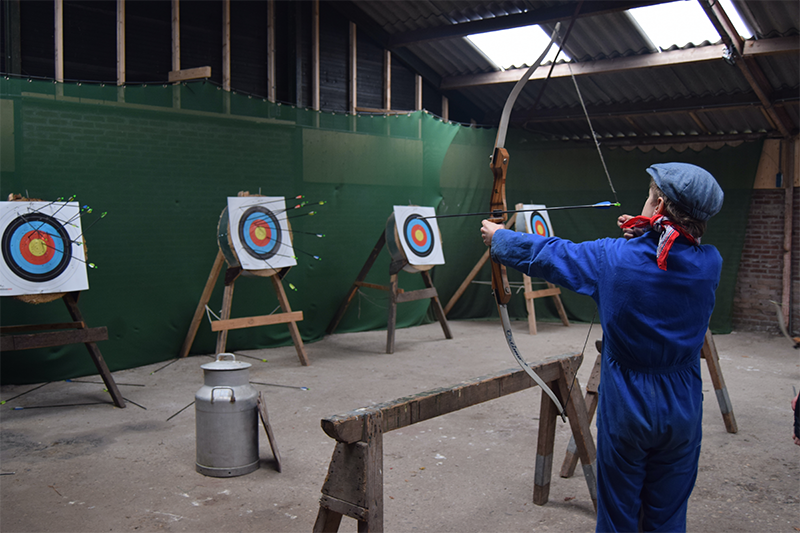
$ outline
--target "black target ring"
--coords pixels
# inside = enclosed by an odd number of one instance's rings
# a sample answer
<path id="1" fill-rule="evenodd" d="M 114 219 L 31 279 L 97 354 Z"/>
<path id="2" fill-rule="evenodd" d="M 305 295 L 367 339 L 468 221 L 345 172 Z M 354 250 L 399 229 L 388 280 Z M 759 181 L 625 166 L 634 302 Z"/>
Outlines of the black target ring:
<path id="1" fill-rule="evenodd" d="M 404 223 L 403 234 L 406 242 L 414 253 L 416 255 L 420 257 L 427 257 L 432 253 L 435 247 L 435 239 L 432 228 L 428 222 L 418 214 L 411 214 Z"/>
<path id="2" fill-rule="evenodd" d="M 253 206 L 246 210 L 239 220 L 238 235 L 243 248 L 250 255 L 259 260 L 267 260 L 275 256 L 280 248 L 282 240 L 282 231 L 278 219 L 270 210 L 260 206 Z"/>
<path id="3" fill-rule="evenodd" d="M 22 279 L 33 282 L 46 282 L 55 279 L 62 274 L 69 265 L 72 257 L 71 240 L 64 226 L 51 216 L 40 213 L 31 213 L 23 216 L 19 216 L 8 225 L 4 231 L 1 245 L 3 260 L 11 271 Z M 33 260 L 30 251 L 38 246 L 42 250 L 40 262 Z M 35 246 L 31 241 L 36 241 Z"/>

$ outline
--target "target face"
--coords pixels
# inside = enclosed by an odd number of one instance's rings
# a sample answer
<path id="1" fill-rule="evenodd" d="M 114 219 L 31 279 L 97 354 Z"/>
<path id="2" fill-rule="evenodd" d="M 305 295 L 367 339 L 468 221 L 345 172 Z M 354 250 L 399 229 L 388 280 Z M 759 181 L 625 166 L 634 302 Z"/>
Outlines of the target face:
<path id="1" fill-rule="evenodd" d="M 544 237 L 549 237 L 554 236 L 552 225 L 548 212 L 540 209 L 546 209 L 546 205 L 536 204 L 523 206 L 525 222 L 524 227 L 517 230 L 538 235 Z"/>
<path id="2" fill-rule="evenodd" d="M 420 215 L 415 214 L 408 217 L 405 222 L 403 232 L 405 240 L 414 251 L 415 254 L 421 257 L 426 257 L 430 255 L 434 248 L 435 239 L 430 224 L 425 220 L 420 218 Z"/>
<path id="3" fill-rule="evenodd" d="M 89 289 L 83 246 L 76 243 L 81 238 L 80 207 L 76 202 L 63 203 L 39 202 L 0 202 L 0 230 L 2 234 L 0 241 L 2 260 L 0 264 L 0 296 L 27 295 L 76 291 Z"/>
<path id="4" fill-rule="evenodd" d="M 284 197 L 228 197 L 229 221 L 233 246 L 243 270 L 277 269 L 297 265 L 292 246 L 286 213 L 285 201 Z"/>
<path id="5" fill-rule="evenodd" d="M 422 217 L 435 216 L 435 210 L 431 207 L 407 206 L 394 206 L 394 214 L 400 240 L 407 259 L 411 265 L 436 265 L 445 263 L 436 219 L 426 219 Z"/>

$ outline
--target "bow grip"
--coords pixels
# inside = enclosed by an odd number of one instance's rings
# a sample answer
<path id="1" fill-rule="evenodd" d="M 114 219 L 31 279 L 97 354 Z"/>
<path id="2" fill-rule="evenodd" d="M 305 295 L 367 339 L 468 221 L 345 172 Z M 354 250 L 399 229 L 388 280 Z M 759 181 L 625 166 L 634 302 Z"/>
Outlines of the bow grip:
<path id="1" fill-rule="evenodd" d="M 490 205 L 490 211 L 497 213 L 487 220 L 501 225 L 507 218 L 507 208 L 505 190 L 505 184 L 509 158 L 507 150 L 501 147 L 496 147 L 492 157 L 490 167 L 494 177 L 493 188 Z M 505 305 L 511 300 L 511 290 L 507 278 L 506 267 L 491 260 L 492 286 L 498 304 Z"/>

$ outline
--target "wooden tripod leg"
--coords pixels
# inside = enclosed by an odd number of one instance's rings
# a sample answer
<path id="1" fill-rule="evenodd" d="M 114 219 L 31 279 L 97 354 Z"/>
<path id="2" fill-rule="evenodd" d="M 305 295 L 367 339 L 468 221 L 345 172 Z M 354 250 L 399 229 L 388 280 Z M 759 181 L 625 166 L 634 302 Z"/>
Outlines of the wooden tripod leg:
<path id="1" fill-rule="evenodd" d="M 550 484 L 552 469 L 556 421 L 558 414 L 556 406 L 546 393 L 542 390 L 535 468 L 533 499 L 533 503 L 537 505 L 545 505 L 549 498 Z M 555 381 L 546 384 L 554 391 L 558 390 Z"/>
<path id="2" fill-rule="evenodd" d="M 449 313 L 477 275 L 488 260 L 490 256 L 490 249 L 487 249 L 473 268 L 450 299 L 444 308 L 445 316 Z M 511 217 L 505 224 L 505 228 L 508 229 L 514 224 L 514 217 Z"/>
<path id="3" fill-rule="evenodd" d="M 348 293 L 329 324 L 327 330 L 327 334 L 332 334 L 335 330 L 344 315 L 359 287 L 358 283 L 364 280 L 386 242 L 385 232 L 381 232 L 380 236 L 368 258 L 358 275 L 355 282 L 350 288 Z"/>
<path id="4" fill-rule="evenodd" d="M 387 328 L 387 336 L 386 353 L 391 355 L 394 351 L 397 305 L 398 281 L 398 276 L 396 273 L 390 275 L 390 297 L 388 313 Z"/>
<path id="5" fill-rule="evenodd" d="M 723 419 L 727 432 L 732 433 L 738 433 L 738 427 L 734 415 L 731 401 L 724 380 L 717 350 L 710 329 L 708 329 L 706 333 L 703 347 L 701 351 L 701 356 L 706 359 L 707 364 Z"/>
<path id="6" fill-rule="evenodd" d="M 198 304 L 182 347 L 179 353 L 178 357 L 183 358 L 187 356 L 195 339 L 206 306 L 210 300 L 211 294 L 225 262 L 222 252 L 218 250 L 212 269 L 202 293 Z"/>
<path id="7" fill-rule="evenodd" d="M 126 404 L 118 388 L 96 343 L 94 342 L 86 342 L 85 345 L 108 391 L 112 398 L 114 404 L 120 408 L 125 408 Z M 83 323 L 79 329 L 87 329 L 78 305 L 79 292 L 66 293 L 62 298 L 73 321 Z"/>
<path id="8" fill-rule="evenodd" d="M 232 280 L 230 283 L 225 285 L 223 293 L 222 308 L 220 318 L 222 320 L 226 320 L 230 319 L 234 287 L 234 283 Z M 228 330 L 220 330 L 217 335 L 216 350 L 216 354 L 224 353 L 227 341 Z"/>
<path id="9" fill-rule="evenodd" d="M 291 321 L 287 323 L 299 360 L 304 367 L 310 365 L 304 346 L 296 321 Z M 291 313 L 292 311 L 285 293 L 281 280 L 274 276 L 270 276 L 278 298 L 281 308 L 284 313 Z"/>
<path id="10" fill-rule="evenodd" d="M 566 411 L 579 456 L 583 467 L 584 475 L 595 511 L 597 511 L 597 484 L 596 461 L 596 449 L 590 427 L 587 409 L 581 389 L 574 370 L 568 367 L 567 363 L 561 362 L 562 376 L 557 382 L 561 398 L 567 398 Z"/>
<path id="11" fill-rule="evenodd" d="M 333 533 L 338 532 L 341 521 L 343 515 L 326 507 L 320 506 L 318 513 L 318 515 L 312 530 L 315 533 Z"/>
<path id="12" fill-rule="evenodd" d="M 595 414 L 599 401 L 598 389 L 600 381 L 600 376 L 602 355 L 598 354 L 588 382 L 587 381 L 585 400 L 587 407 L 588 418 L 590 423 Z M 560 475 L 563 478 L 568 478 L 573 475 L 579 459 L 577 452 L 577 448 L 575 438 L 571 437 L 564 460 L 562 464 Z"/>
<path id="13" fill-rule="evenodd" d="M 441 325 L 446 339 L 452 339 L 453 336 L 446 318 L 444 310 L 443 311 L 437 292 L 437 295 L 430 299 L 433 301 L 431 303 L 434 313 Z M 434 288 L 434 286 L 429 271 L 423 271 L 421 272 L 426 288 Z"/>
<path id="14" fill-rule="evenodd" d="M 525 300 L 528 316 L 529 334 L 534 335 L 538 334 L 535 312 L 534 300 L 526 298 Z M 523 273 L 523 284 L 525 292 L 533 292 L 531 278 Z"/>

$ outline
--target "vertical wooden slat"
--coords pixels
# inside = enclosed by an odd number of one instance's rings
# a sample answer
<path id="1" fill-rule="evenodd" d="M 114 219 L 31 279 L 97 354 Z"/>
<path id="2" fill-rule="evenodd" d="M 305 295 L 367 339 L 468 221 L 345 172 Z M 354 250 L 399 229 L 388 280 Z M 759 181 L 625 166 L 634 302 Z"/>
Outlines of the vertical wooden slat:
<path id="1" fill-rule="evenodd" d="M 125 0 L 117 0 L 117 8 L 116 12 L 117 20 L 117 85 L 122 87 L 126 82 L 126 31 L 125 8 Z"/>
<path id="2" fill-rule="evenodd" d="M 268 0 L 267 35 L 267 96 L 269 101 L 274 103 L 276 100 L 275 63 L 275 21 L 274 0 Z"/>
<path id="3" fill-rule="evenodd" d="M 172 34 L 172 71 L 179 71 L 181 63 L 180 58 L 180 0 L 172 0 L 172 22 L 171 26 Z"/>
<path id="4" fill-rule="evenodd" d="M 55 48 L 54 52 L 55 56 L 55 80 L 58 82 L 64 82 L 64 55 L 63 28 L 63 0 L 54 0 L 55 13 L 54 26 Z"/>
<path id="5" fill-rule="evenodd" d="M 3 4 L 4 16 L 8 18 L 6 24 L 3 30 L 8 33 L 4 37 L 7 48 L 6 54 L 7 66 L 7 72 L 13 74 L 21 74 L 21 41 L 20 18 L 20 0 L 8 0 Z"/>
<path id="6" fill-rule="evenodd" d="M 537 446 L 535 458 L 535 465 L 533 499 L 533 504 L 542 505 L 546 504 L 549 498 L 553 459 L 555 433 L 558 414 L 555 404 L 543 391 L 541 397 Z M 552 381 L 546 384 L 553 390 L 558 390 L 558 381 Z"/>
<path id="7" fill-rule="evenodd" d="M 418 74 L 415 77 L 415 110 L 420 111 L 422 108 L 422 76 Z"/>
<path id="8" fill-rule="evenodd" d="M 350 22 L 349 27 L 349 74 L 348 101 L 348 112 L 351 114 L 355 114 L 355 109 L 357 105 L 357 27 L 355 23 Z"/>
<path id="9" fill-rule="evenodd" d="M 446 96 L 442 96 L 442 117 L 445 122 L 449 121 L 449 100 Z"/>
<path id="10" fill-rule="evenodd" d="M 313 0 L 312 9 L 312 33 L 311 37 L 312 41 L 312 86 L 311 91 L 312 109 L 320 111 L 320 58 L 319 35 L 319 0 Z"/>
<path id="11" fill-rule="evenodd" d="M 391 110 L 391 61 L 392 55 L 390 50 L 384 50 L 384 67 L 383 86 L 384 90 L 383 107 L 387 110 Z"/>
<path id="12" fill-rule="evenodd" d="M 231 60 L 230 39 L 231 35 L 230 20 L 230 0 L 223 0 L 222 5 L 222 88 L 226 91 L 231 91 Z"/>

